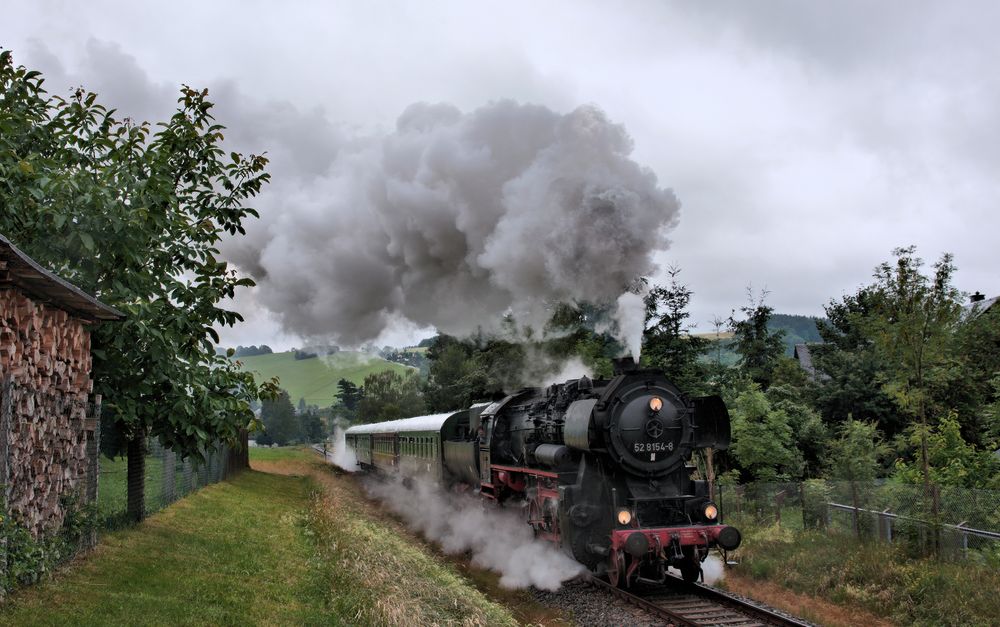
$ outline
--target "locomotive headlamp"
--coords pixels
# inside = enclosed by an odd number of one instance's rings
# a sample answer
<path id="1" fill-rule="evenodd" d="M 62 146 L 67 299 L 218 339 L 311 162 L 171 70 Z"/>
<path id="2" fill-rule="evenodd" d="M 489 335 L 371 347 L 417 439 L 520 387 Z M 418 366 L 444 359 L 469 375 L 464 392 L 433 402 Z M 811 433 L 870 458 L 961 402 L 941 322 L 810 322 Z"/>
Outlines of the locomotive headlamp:
<path id="1" fill-rule="evenodd" d="M 663 406 L 663 400 L 659 397 L 654 396 L 650 399 L 649 403 L 649 407 L 653 412 L 657 412 L 661 410 Z"/>
<path id="2" fill-rule="evenodd" d="M 620 525 L 627 525 L 631 522 L 632 518 L 632 513 L 627 509 L 623 508 L 618 511 L 617 516 L 617 520 Z"/>
<path id="3" fill-rule="evenodd" d="M 711 521 L 716 519 L 718 515 L 718 509 L 716 505 L 712 502 L 708 502 L 703 506 L 702 513 L 705 519 Z"/>

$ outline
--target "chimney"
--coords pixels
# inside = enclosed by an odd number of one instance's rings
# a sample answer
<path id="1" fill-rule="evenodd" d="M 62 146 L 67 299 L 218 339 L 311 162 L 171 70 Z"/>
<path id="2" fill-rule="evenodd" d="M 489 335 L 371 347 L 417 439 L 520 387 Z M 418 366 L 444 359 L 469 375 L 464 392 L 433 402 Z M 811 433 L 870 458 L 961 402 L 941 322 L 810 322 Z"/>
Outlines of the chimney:
<path id="1" fill-rule="evenodd" d="M 985 295 L 981 293 L 977 290 L 977 292 L 970 296 L 970 303 L 977 303 L 985 300 Z"/>

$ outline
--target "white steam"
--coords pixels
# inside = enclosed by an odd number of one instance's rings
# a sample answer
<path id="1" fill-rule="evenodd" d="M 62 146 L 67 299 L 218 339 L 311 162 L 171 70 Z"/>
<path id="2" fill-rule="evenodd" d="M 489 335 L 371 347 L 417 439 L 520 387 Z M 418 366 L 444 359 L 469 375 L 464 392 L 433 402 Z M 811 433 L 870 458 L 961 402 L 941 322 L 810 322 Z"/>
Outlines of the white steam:
<path id="1" fill-rule="evenodd" d="M 548 376 L 541 387 L 547 387 L 556 383 L 563 383 L 570 379 L 577 379 L 586 376 L 591 376 L 590 368 L 587 367 L 579 357 L 573 357 L 561 363 L 558 371 Z"/>
<path id="2" fill-rule="evenodd" d="M 356 455 L 352 447 L 347 446 L 346 439 L 346 430 L 339 424 L 335 426 L 333 441 L 333 450 L 327 452 L 327 460 L 347 472 L 352 473 L 358 471 L 358 463 Z"/>
<path id="3" fill-rule="evenodd" d="M 562 582 L 583 572 L 584 567 L 548 543 L 535 539 L 532 530 L 517 512 L 487 506 L 478 498 L 468 494 L 448 493 L 428 482 L 416 480 L 409 488 L 396 479 L 385 482 L 373 482 L 368 485 L 369 492 L 402 518 L 409 526 L 440 546 L 448 554 L 471 552 L 473 564 L 501 573 L 500 585 L 507 588 L 521 588 L 529 586 L 551 591 L 559 588 Z"/>
<path id="4" fill-rule="evenodd" d="M 645 304 L 642 295 L 627 292 L 618 297 L 615 317 L 619 325 L 619 337 L 625 345 L 637 364 L 640 358 L 642 337 L 645 326 Z"/>
<path id="5" fill-rule="evenodd" d="M 654 173 L 631 159 L 632 141 L 624 128 L 590 105 L 562 115 L 544 107 L 499 101 L 467 113 L 447 104 L 413 104 L 402 113 L 393 131 L 379 136 L 336 136 L 327 167 L 312 180 L 308 190 L 278 182 L 260 204 L 261 220 L 250 225 L 248 235 L 226 243 L 226 256 L 258 280 L 257 302 L 276 314 L 286 330 L 304 337 L 329 339 L 343 345 L 359 345 L 402 321 L 462 337 L 479 329 L 489 331 L 508 312 L 521 324 L 541 329 L 554 301 L 613 305 L 637 279 L 655 272 L 654 253 L 667 247 L 666 232 L 676 224 L 680 206 L 671 191 L 660 186 Z"/>
<path id="6" fill-rule="evenodd" d="M 710 554 L 702 564 L 702 570 L 705 584 L 712 585 L 724 578 L 725 572 L 725 567 L 722 560 L 716 554 Z"/>
<path id="7" fill-rule="evenodd" d="M 714 553 L 708 556 L 701 564 L 704 583 L 708 585 L 713 585 L 724 578 L 725 574 L 725 567 L 723 561 Z M 672 571 L 680 577 L 680 570 L 671 567 Z"/>

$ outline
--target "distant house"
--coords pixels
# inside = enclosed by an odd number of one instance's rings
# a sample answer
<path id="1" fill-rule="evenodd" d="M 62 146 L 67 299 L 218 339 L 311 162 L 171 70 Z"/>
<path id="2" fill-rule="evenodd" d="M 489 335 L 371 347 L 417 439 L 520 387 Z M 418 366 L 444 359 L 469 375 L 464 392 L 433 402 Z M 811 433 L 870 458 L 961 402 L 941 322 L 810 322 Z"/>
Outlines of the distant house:
<path id="1" fill-rule="evenodd" d="M 802 369 L 806 371 L 810 378 L 815 379 L 817 374 L 813 361 L 813 357 L 810 348 L 810 344 L 802 343 L 794 345 L 793 357 L 799 364 Z"/>
<path id="2" fill-rule="evenodd" d="M 37 536 L 57 531 L 62 525 L 67 501 L 85 503 L 96 497 L 98 463 L 97 432 L 100 399 L 93 396 L 91 341 L 91 330 L 94 324 L 122 319 L 124 315 L 46 270 L 0 235 L 0 480 L 2 504 L 1 516 L 11 517 Z"/>
<path id="3" fill-rule="evenodd" d="M 963 312 L 967 315 L 980 315 L 994 308 L 1000 300 L 1000 296 L 989 298 L 977 291 L 970 298 L 970 302 L 963 307 Z"/>

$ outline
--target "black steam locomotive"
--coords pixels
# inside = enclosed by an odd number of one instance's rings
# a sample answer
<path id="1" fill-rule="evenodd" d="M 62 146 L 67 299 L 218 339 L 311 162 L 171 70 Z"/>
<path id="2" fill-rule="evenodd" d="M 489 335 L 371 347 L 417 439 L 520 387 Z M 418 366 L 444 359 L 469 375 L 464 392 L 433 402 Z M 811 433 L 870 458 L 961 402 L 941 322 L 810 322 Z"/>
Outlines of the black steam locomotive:
<path id="1" fill-rule="evenodd" d="M 709 500 L 707 482 L 692 479 L 691 453 L 696 448 L 727 448 L 731 437 L 727 408 L 718 396 L 688 399 L 658 370 L 622 369 L 610 380 L 579 378 L 542 389 L 528 388 L 492 404 L 476 405 L 468 410 L 353 427 L 347 431 L 347 442 L 354 450 L 362 467 L 406 474 L 426 473 L 444 483 L 470 486 L 491 502 L 520 505 L 537 536 L 553 542 L 593 572 L 607 575 L 612 584 L 626 586 L 638 581 L 663 583 L 669 566 L 679 569 L 685 581 L 695 581 L 701 572 L 701 564 L 712 547 L 734 550 L 742 538 L 736 528 L 718 523 L 718 508 Z"/>

